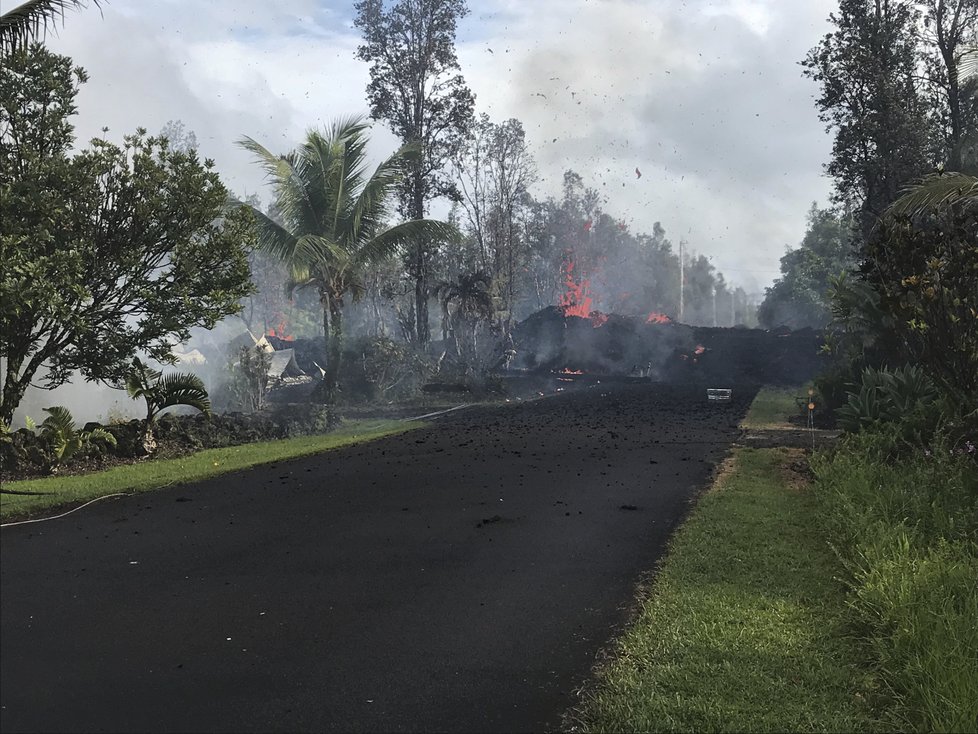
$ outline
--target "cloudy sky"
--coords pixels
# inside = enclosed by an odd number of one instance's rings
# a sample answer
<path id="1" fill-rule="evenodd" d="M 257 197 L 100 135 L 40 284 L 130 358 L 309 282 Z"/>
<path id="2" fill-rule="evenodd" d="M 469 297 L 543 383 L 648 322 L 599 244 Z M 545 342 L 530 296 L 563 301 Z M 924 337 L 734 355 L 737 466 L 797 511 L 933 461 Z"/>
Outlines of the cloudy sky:
<path id="1" fill-rule="evenodd" d="M 643 232 L 660 220 L 674 241 L 685 237 L 691 249 L 706 254 L 731 281 L 757 293 L 777 275 L 779 257 L 803 237 L 806 211 L 813 200 L 826 203 L 830 185 L 821 172 L 831 144 L 813 108 L 816 85 L 802 77 L 797 63 L 827 30 L 826 19 L 837 3 L 830 0 L 469 0 L 470 13 L 459 26 L 458 53 L 463 72 L 476 97 L 477 110 L 499 121 L 515 116 L 523 122 L 540 172 L 537 196 L 558 193 L 563 171 L 572 168 L 607 196 L 606 210 Z M 233 142 L 246 134 L 282 153 L 296 145 L 306 129 L 352 114 L 365 114 L 368 67 L 354 58 L 358 37 L 352 25 L 353 0 L 107 0 L 102 7 L 71 13 L 48 41 L 53 50 L 69 55 L 91 75 L 80 95 L 76 130 L 82 141 L 108 127 L 111 140 L 142 126 L 155 133 L 169 120 L 179 120 L 196 134 L 203 154 L 214 159 L 229 186 L 238 194 L 256 193 L 268 200 L 260 171 Z M 391 133 L 376 125 L 372 153 L 378 160 L 397 147 Z"/>

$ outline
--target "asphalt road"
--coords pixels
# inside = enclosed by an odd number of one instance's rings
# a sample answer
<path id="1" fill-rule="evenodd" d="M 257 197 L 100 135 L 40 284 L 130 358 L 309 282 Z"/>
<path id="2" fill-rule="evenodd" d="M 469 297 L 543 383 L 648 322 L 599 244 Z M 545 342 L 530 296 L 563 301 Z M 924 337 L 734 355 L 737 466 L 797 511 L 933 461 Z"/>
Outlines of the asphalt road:
<path id="1" fill-rule="evenodd" d="M 527 404 L 459 411 L 422 431 L 135 497 L 106 500 L 56 521 L 6 528 L 0 537 L 0 727 L 5 731 L 518 731 L 554 729 L 615 629 L 625 621 L 636 581 L 660 558 L 669 535 L 734 438 L 753 391 L 736 389 L 731 403 L 707 403 L 699 386 L 598 386 Z"/>

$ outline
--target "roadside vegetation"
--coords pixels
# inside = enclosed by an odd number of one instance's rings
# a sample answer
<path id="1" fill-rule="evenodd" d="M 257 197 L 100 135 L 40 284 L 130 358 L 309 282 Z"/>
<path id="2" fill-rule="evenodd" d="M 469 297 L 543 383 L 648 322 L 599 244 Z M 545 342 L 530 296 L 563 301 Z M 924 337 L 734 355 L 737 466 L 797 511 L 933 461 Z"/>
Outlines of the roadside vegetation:
<path id="1" fill-rule="evenodd" d="M 844 434 L 838 442 L 814 455 L 785 449 L 736 449 L 731 465 L 677 533 L 655 581 L 640 602 L 638 615 L 569 722 L 571 729 L 587 731 L 975 731 L 978 726 L 978 453 L 969 405 L 956 403 L 919 367 L 864 369 L 857 383 L 848 384 L 847 403 L 835 413 Z M 783 426 L 797 408 L 794 389 L 770 388 L 760 391 L 743 425 L 755 428 Z"/>
<path id="2" fill-rule="evenodd" d="M 0 495 L 0 517 L 5 521 L 34 515 L 46 511 L 116 493 L 134 493 L 197 481 L 263 464 L 314 454 L 415 429 L 425 425 L 418 421 L 360 420 L 346 422 L 333 432 L 322 435 L 311 435 L 282 440 L 258 442 L 202 451 L 183 457 L 122 465 L 104 471 L 75 476 L 51 477 L 4 483 L 5 494 Z"/>
<path id="3" fill-rule="evenodd" d="M 978 725 L 978 491 L 978 473 L 970 443 L 957 448 L 939 440 L 930 448 L 894 457 L 891 442 L 884 434 L 864 433 L 846 438 L 836 450 L 814 458 L 820 524 L 838 555 L 848 592 L 849 612 L 856 634 L 867 644 L 882 685 L 880 709 L 887 728 L 910 731 L 974 731 Z"/>
<path id="4" fill-rule="evenodd" d="M 802 409 L 797 402 L 799 398 L 807 397 L 808 386 L 791 387 L 777 386 L 764 386 L 758 392 L 748 411 L 747 415 L 741 424 L 743 428 L 752 429 L 766 429 L 781 428 L 789 426 L 789 417 L 795 415 L 802 415 Z"/>
<path id="5" fill-rule="evenodd" d="M 612 732 L 629 731 L 854 731 L 874 728 L 868 701 L 873 681 L 859 666 L 859 649 L 848 637 L 847 609 L 843 589 L 836 583 L 837 561 L 817 530 L 818 507 L 806 481 L 788 468 L 803 459 L 801 451 L 785 449 L 739 449 L 715 486 L 701 500 L 673 539 L 666 559 L 641 604 L 636 620 L 614 648 L 612 660 L 600 669 L 595 685 L 569 723 L 573 730 Z"/>

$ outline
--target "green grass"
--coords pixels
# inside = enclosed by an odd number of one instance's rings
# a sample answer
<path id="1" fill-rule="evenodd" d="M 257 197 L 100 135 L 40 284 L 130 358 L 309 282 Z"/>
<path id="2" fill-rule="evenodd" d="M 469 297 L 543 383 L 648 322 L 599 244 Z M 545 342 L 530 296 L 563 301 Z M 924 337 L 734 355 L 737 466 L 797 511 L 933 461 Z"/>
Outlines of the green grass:
<path id="1" fill-rule="evenodd" d="M 421 427 L 424 423 L 383 420 L 346 421 L 336 431 L 326 434 L 247 444 L 223 448 L 205 450 L 179 458 L 148 461 L 110 468 L 104 471 L 74 476 L 52 477 L 4 483 L 4 488 L 18 491 L 49 493 L 40 496 L 0 495 L 0 517 L 4 520 L 33 515 L 45 510 L 89 500 L 105 495 L 123 492 L 132 493 L 196 481 L 261 464 L 308 455 Z"/>
<path id="2" fill-rule="evenodd" d="M 759 391 L 748 412 L 747 416 L 742 423 L 742 427 L 750 429 L 759 429 L 782 428 L 788 426 L 787 420 L 789 416 L 800 413 L 800 409 L 796 402 L 796 397 L 802 397 L 807 396 L 808 386 L 790 387 L 783 387 L 765 386 Z"/>
<path id="3" fill-rule="evenodd" d="M 938 440 L 928 456 L 921 449 L 904 451 L 895 459 L 887 449 L 891 443 L 886 437 L 863 434 L 847 437 L 835 452 L 817 456 L 813 463 L 817 477 L 815 488 L 824 527 L 845 569 L 842 577 L 850 587 L 849 602 L 855 626 L 872 656 L 886 695 L 885 715 L 891 729 L 910 731 L 978 731 L 978 486 L 978 471 L 971 459 L 953 453 Z"/>
<path id="4" fill-rule="evenodd" d="M 788 449 L 739 449 L 734 456 L 734 468 L 700 502 L 673 539 L 669 553 L 633 625 L 619 641 L 610 662 L 599 671 L 597 681 L 573 716 L 572 728 L 587 731 L 849 731 L 874 728 L 862 695 L 868 681 L 861 672 L 853 644 L 846 636 L 844 595 L 832 576 L 838 571 L 834 556 L 815 530 L 816 506 L 810 490 L 788 485 L 782 468 L 793 455 Z"/>

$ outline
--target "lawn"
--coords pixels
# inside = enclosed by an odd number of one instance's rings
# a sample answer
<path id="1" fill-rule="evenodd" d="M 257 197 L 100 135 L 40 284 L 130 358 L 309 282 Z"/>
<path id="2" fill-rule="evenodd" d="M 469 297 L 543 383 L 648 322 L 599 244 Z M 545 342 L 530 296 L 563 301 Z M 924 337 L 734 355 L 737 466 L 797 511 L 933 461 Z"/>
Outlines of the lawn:
<path id="1" fill-rule="evenodd" d="M 139 492 L 196 481 L 257 465 L 313 454 L 422 427 L 424 423 L 386 420 L 345 421 L 337 430 L 326 434 L 246 444 L 202 451 L 179 458 L 143 462 L 110 468 L 104 471 L 74 476 L 52 477 L 4 483 L 4 489 L 20 492 L 38 492 L 44 495 L 0 495 L 0 517 L 4 520 L 35 515 L 43 511 L 83 502 L 110 494 Z"/>
<path id="2" fill-rule="evenodd" d="M 765 386 L 757 394 L 742 425 L 746 429 L 763 429 L 784 428 L 788 427 L 787 420 L 789 416 L 801 414 L 801 409 L 796 402 L 796 398 L 807 396 L 809 386 L 785 387 Z"/>
<path id="3" fill-rule="evenodd" d="M 731 467 L 702 499 L 672 541 L 669 552 L 630 629 L 622 637 L 578 709 L 567 718 L 570 729 L 580 731 L 861 731 L 874 728 L 865 700 L 868 680 L 860 671 L 856 650 L 847 634 L 844 595 L 834 576 L 838 571 L 835 558 L 816 528 L 816 504 L 808 485 L 786 468 L 803 454 L 789 449 L 738 449 Z"/>

